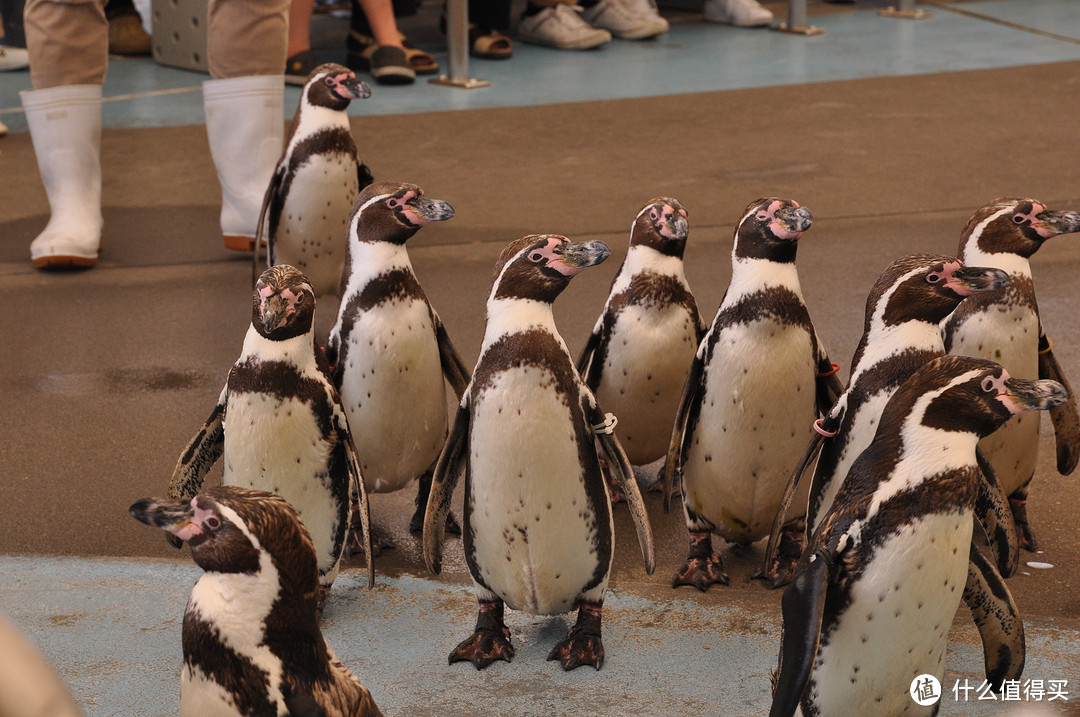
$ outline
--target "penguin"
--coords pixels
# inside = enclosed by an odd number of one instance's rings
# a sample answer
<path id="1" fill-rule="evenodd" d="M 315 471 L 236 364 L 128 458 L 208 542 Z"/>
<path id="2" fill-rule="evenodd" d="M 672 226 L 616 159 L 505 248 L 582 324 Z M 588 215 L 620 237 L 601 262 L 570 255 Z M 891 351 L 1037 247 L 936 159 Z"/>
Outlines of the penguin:
<path id="1" fill-rule="evenodd" d="M 261 242 L 265 239 L 268 249 L 268 266 L 288 264 L 298 267 L 308 278 L 317 296 L 337 293 L 340 287 L 345 251 L 346 224 L 353 201 L 359 191 L 373 180 L 369 169 L 359 159 L 346 111 L 352 99 L 370 98 L 371 88 L 346 67 L 326 62 L 313 69 L 301 91 L 299 104 L 291 124 L 284 150 L 265 193 L 259 220 L 252 281 L 258 269 Z"/>
<path id="2" fill-rule="evenodd" d="M 1004 269 L 1012 278 L 1007 287 L 967 300 L 944 321 L 942 329 L 947 353 L 982 357 L 1001 363 L 1013 376 L 1049 378 L 1069 386 L 1054 356 L 1040 320 L 1029 259 L 1047 239 L 1061 234 L 1080 232 L 1080 212 L 1048 210 L 1045 204 L 1033 199 L 1004 197 L 982 206 L 967 222 L 960 241 L 960 255 L 964 262 Z M 981 448 L 993 466 L 1004 491 L 1009 495 L 1022 548 L 1037 551 L 1037 542 L 1026 515 L 1026 502 L 1037 459 L 1040 415 L 1030 414 L 1016 417 L 982 443 Z M 1049 413 L 1055 430 L 1058 470 L 1063 476 L 1073 473 L 1080 458 L 1080 418 L 1074 398 Z"/>
<path id="3" fill-rule="evenodd" d="M 601 616 L 614 547 L 612 511 L 601 464 L 603 460 L 626 496 L 649 575 L 653 573 L 655 561 L 651 527 L 627 457 L 613 432 L 615 418 L 604 413 L 581 379 L 554 322 L 552 303 L 576 274 L 607 259 L 609 248 L 602 242 L 575 243 L 559 235 L 528 235 L 506 245 L 496 265 L 487 304 L 486 329 L 480 355 L 435 469 L 423 532 L 424 558 L 432 574 L 440 573 L 445 519 L 460 471 L 466 472 L 462 542 L 480 606 L 474 633 L 451 652 L 448 662 L 470 661 L 480 670 L 499 659 L 510 661 L 515 653 L 503 618 L 505 606 L 533 614 L 554 615 L 577 609 L 577 621 L 566 638 L 554 646 L 547 659 L 558 659 L 565 671 L 587 663 L 600 670 L 605 657 L 601 636 Z"/>
<path id="4" fill-rule="evenodd" d="M 1024 664 L 1023 626 L 1009 591 L 996 568 L 971 544 L 974 506 L 978 496 L 979 468 L 975 454 L 977 442 L 1018 413 L 1060 406 L 1069 398 L 1066 389 L 1055 381 L 1012 378 L 998 363 L 969 357 L 940 356 L 916 371 L 889 399 L 872 443 L 857 458 L 810 542 L 782 599 L 783 633 L 770 717 L 796 715 L 935 715 L 938 705 L 919 707 L 908 693 L 914 679 L 926 673 L 942 680 L 948 633 L 965 592 L 982 633 L 988 682 L 998 691 L 1006 679 L 1018 679 Z"/>
<path id="5" fill-rule="evenodd" d="M 683 255 L 688 234 L 688 212 L 680 202 L 667 196 L 651 199 L 636 216 L 631 228 L 630 245 L 603 309 L 579 357 L 577 369 L 600 404 L 619 418 L 616 434 L 635 468 L 662 461 L 666 457 L 670 433 L 657 428 L 671 426 L 691 363 L 706 328 L 684 273 Z M 639 486 L 657 485 L 658 470 L 638 471 Z"/>
<path id="6" fill-rule="evenodd" d="M 805 446 L 813 419 L 829 409 L 843 388 L 814 328 L 804 302 L 795 263 L 798 240 L 813 222 L 810 211 L 792 199 L 761 198 L 748 205 L 736 227 L 732 255 L 732 279 L 712 324 L 699 346 L 687 378 L 670 439 L 664 485 L 680 490 L 690 539 L 687 561 L 673 576 L 672 586 L 692 585 L 704 592 L 712 583 L 728 584 L 720 554 L 711 548 L 712 533 L 743 546 L 768 535 L 791 471 Z M 798 545 L 784 551 L 799 554 L 803 530 L 800 517 L 785 533 L 785 539 Z M 672 491 L 665 489 L 665 508 Z"/>
<path id="7" fill-rule="evenodd" d="M 438 315 L 428 301 L 414 273 L 405 244 L 426 223 L 451 219 L 454 210 L 448 202 L 426 198 L 420 186 L 395 182 L 375 182 L 361 191 L 350 212 L 339 312 L 326 346 L 333 382 L 339 390 L 355 442 L 366 489 L 369 493 L 395 492 L 419 477 L 416 511 L 409 524 L 412 532 L 421 532 L 433 467 L 447 435 L 448 417 L 444 376 L 460 399 L 470 378 Z M 450 529 L 460 532 L 455 522 Z"/>
<path id="8" fill-rule="evenodd" d="M 253 293 L 252 319 L 239 357 L 228 374 L 226 383 L 208 419 L 180 455 L 169 488 L 169 498 L 190 500 L 198 493 L 210 468 L 220 458 L 224 459 L 222 484 L 269 491 L 281 495 L 297 510 L 314 540 L 320 575 L 320 607 L 339 569 L 349 527 L 352 502 L 357 501 L 361 535 L 366 550 L 369 584 L 374 578 L 370 541 L 368 502 L 346 416 L 323 355 L 314 342 L 314 290 L 302 272 L 289 265 L 277 265 L 263 272 Z"/>
<path id="9" fill-rule="evenodd" d="M 185 609 L 182 632 L 183 664 L 181 673 L 180 714 L 185 717 L 282 714 L 336 717 L 378 717 L 382 715 L 367 688 L 340 662 L 319 631 L 316 600 L 319 577 L 314 542 L 295 509 L 279 495 L 231 486 L 208 487 L 190 500 L 149 498 L 136 501 L 128 510 L 135 519 L 190 544 L 193 561 L 205 571 L 193 588 Z"/>
<path id="10" fill-rule="evenodd" d="M 790 556 L 775 556 L 779 533 L 802 472 L 813 462 L 814 453 L 820 450 L 812 478 L 806 519 L 807 535 L 813 535 L 852 463 L 869 444 L 876 432 L 882 409 L 895 390 L 923 364 L 946 353 L 938 324 L 968 297 L 1003 288 L 1009 281 L 1007 272 L 985 267 L 966 267 L 957 258 L 933 254 L 913 254 L 896 259 L 881 274 L 867 297 L 863 335 L 852 359 L 847 388 L 819 425 L 792 477 L 773 528 L 763 570 L 778 577 L 773 588 L 785 583 L 791 574 L 777 575 L 779 566 L 790 566 Z M 1001 520 L 1011 525 L 1011 517 L 1005 514 Z"/>

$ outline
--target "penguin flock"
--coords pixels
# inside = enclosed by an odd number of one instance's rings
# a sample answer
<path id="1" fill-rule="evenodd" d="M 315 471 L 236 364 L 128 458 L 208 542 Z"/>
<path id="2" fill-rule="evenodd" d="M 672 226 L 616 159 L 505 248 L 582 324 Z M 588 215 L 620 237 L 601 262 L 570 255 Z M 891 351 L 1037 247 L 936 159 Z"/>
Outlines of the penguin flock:
<path id="1" fill-rule="evenodd" d="M 381 541 L 371 539 L 371 496 L 418 484 L 410 531 L 420 533 L 425 565 L 439 575 L 446 533 L 460 533 L 478 604 L 475 630 L 450 652 L 448 662 L 469 661 L 478 669 L 515 656 L 504 608 L 544 616 L 577 611 L 575 624 L 548 654 L 565 669 L 603 666 L 602 611 L 615 549 L 613 506 L 624 501 L 634 522 L 646 573 L 654 573 L 656 543 L 642 491 L 657 490 L 681 503 L 689 540 L 686 561 L 672 577 L 672 588 L 728 583 L 715 537 L 741 546 L 769 538 L 759 577 L 785 589 L 771 715 L 936 714 L 936 706 L 917 707 L 907 689 L 919 674 L 943 677 L 948 631 L 961 601 L 969 606 L 983 643 L 987 681 L 997 689 L 1024 670 L 1023 623 L 1005 581 L 1036 540 L 1025 511 L 1038 443 L 1039 411 L 1049 411 L 1056 434 L 1058 470 L 1069 475 L 1080 459 L 1080 414 L 1039 317 L 1029 258 L 1049 237 L 1080 231 L 1080 213 L 1055 211 L 1032 199 L 1002 197 L 977 210 L 964 230 L 958 257 L 923 253 L 899 258 L 883 272 L 867 298 L 864 329 L 845 385 L 814 327 L 795 270 L 798 242 L 812 224 L 811 211 L 790 198 L 764 197 L 748 204 L 734 230 L 731 281 L 711 325 L 705 323 L 685 277 L 683 257 L 689 230 L 688 210 L 671 196 L 651 199 L 635 217 L 625 260 L 576 363 L 555 324 L 553 304 L 574 277 L 609 258 L 608 246 L 552 234 L 527 235 L 506 245 L 492 270 L 480 356 L 470 372 L 413 272 L 405 242 L 427 223 L 449 220 L 455 210 L 413 184 L 365 179 L 341 117 L 350 99 L 367 96 L 347 69 L 326 65 L 312 72 L 267 200 L 271 265 L 254 284 L 251 327 L 210 416 L 180 455 L 166 498 L 143 498 L 129 508 L 133 517 L 185 543 L 204 573 L 192 591 L 184 616 L 181 714 L 380 715 L 371 694 L 334 656 L 317 624 L 346 553 L 363 550 L 370 583 Z M 324 350 L 314 338 L 315 298 L 328 293 L 341 300 Z M 462 474 L 464 498 L 460 523 L 449 509 Z M 203 487 L 209 469 L 222 461 L 222 486 Z M 284 262 L 299 236 L 302 261 Z M 300 208 L 322 197 L 319 218 Z M 459 403 L 448 411 L 447 386 Z"/>

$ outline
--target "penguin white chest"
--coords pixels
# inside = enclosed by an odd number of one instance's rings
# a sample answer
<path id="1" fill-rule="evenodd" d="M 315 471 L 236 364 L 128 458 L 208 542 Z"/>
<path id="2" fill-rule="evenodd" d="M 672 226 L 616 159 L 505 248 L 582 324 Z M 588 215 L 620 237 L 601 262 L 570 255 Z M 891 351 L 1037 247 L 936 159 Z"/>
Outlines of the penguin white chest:
<path id="1" fill-rule="evenodd" d="M 398 490 L 429 468 L 438 457 L 447 429 L 446 394 L 438 345 L 427 302 L 413 299 L 386 301 L 370 311 L 359 312 L 351 318 L 353 324 L 344 353 L 344 368 L 340 390 L 361 465 L 361 472 L 368 490 L 381 493 Z"/>
<path id="2" fill-rule="evenodd" d="M 961 600 L 966 581 L 972 526 L 971 510 L 961 512 L 929 514 L 897 527 L 892 535 L 868 557 L 862 575 L 851 581 L 851 601 L 829 633 L 823 635 L 813 670 L 809 695 L 823 715 L 880 714 L 933 714 L 934 706 L 921 708 L 912 701 L 908 690 L 914 677 L 926 673 L 942 679 L 948 633 Z"/>
<path id="3" fill-rule="evenodd" d="M 311 155 L 297 168 L 284 201 L 274 237 L 273 263 L 294 265 L 306 274 L 317 295 L 338 293 L 342 276 L 348 217 L 352 203 L 359 190 L 356 165 L 349 156 L 339 154 Z"/>
<path id="4" fill-rule="evenodd" d="M 337 559 L 336 536 L 341 507 L 333 496 L 328 471 L 328 459 L 334 445 L 307 404 L 296 398 L 280 398 L 261 393 L 237 392 L 229 395 L 224 425 L 223 484 L 273 492 L 283 497 L 296 508 L 310 533 L 318 553 L 320 570 L 325 572 Z"/>
<path id="5" fill-rule="evenodd" d="M 952 355 L 964 355 L 988 359 L 1001 364 L 1012 376 L 1022 378 L 1038 378 L 1038 319 L 1030 309 L 1022 306 L 994 305 L 984 312 L 970 316 L 955 332 L 951 349 Z M 995 432 L 980 442 L 980 447 L 993 466 L 1003 491 L 1008 495 L 1029 482 L 1034 472 L 1038 455 L 1038 436 L 1041 420 L 1041 412 L 1027 412 L 1013 417 Z"/>
<path id="6" fill-rule="evenodd" d="M 568 404 L 571 399 L 555 390 L 555 378 L 547 368 L 524 366 L 499 373 L 474 401 L 469 447 L 470 481 L 469 527 L 473 534 L 474 562 L 482 580 L 512 608 L 539 614 L 556 614 L 569 611 L 600 570 L 603 576 L 597 588 L 602 596 L 610 566 L 610 542 L 606 551 L 601 549 L 600 536 L 610 536 L 612 525 L 610 508 L 605 500 L 599 506 L 591 505 L 586 488 L 586 475 L 599 475 L 597 466 L 582 466 L 583 453 L 595 464 L 593 445 L 579 446 L 574 428 L 575 414 L 580 408 Z"/>
<path id="7" fill-rule="evenodd" d="M 596 396 L 601 407 L 619 418 L 617 434 L 631 462 L 636 465 L 644 465 L 665 456 L 670 438 L 670 432 L 686 378 L 697 348 L 696 320 L 682 305 L 652 306 L 628 305 L 620 311 L 614 323 Z"/>
<path id="8" fill-rule="evenodd" d="M 684 482 L 689 508 L 710 521 L 718 534 L 734 542 L 749 543 L 768 534 L 789 475 L 803 453 L 816 415 L 816 368 L 810 335 L 802 328 L 760 321 L 726 327 L 716 342 L 706 370 L 697 423 L 687 441 L 684 468 Z M 801 504 L 809 488 L 804 484 L 797 499 Z"/>

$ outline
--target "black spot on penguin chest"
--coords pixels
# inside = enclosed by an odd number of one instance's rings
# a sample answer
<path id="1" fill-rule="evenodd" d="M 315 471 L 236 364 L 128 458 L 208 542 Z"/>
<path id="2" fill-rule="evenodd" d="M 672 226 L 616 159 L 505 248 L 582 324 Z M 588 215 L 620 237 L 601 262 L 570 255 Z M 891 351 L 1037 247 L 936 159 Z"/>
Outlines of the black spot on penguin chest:
<path id="1" fill-rule="evenodd" d="M 580 381 L 569 356 L 559 340 L 548 331 L 532 329 L 503 336 L 483 353 L 473 375 L 470 398 L 474 413 L 479 402 L 485 400 L 484 393 L 495 387 L 501 374 L 514 369 L 533 368 L 547 372 L 554 378 L 549 388 L 570 411 L 572 431 L 575 437 L 579 464 L 582 468 L 587 505 L 573 507 L 580 519 L 591 526 L 592 544 L 582 546 L 582 555 L 596 561 L 595 572 L 583 592 L 599 584 L 607 576 L 612 550 L 613 537 L 610 526 L 610 505 L 591 430 L 581 407 Z M 463 544 L 467 561 L 475 580 L 487 589 L 491 589 L 483 580 L 476 559 L 474 526 L 470 516 L 474 502 L 470 466 L 466 463 Z M 528 540 L 528 526 L 520 526 L 521 530 L 510 532 L 505 539 Z M 518 480 L 520 476 L 505 476 L 506 481 Z M 539 511 L 548 510 L 547 505 L 534 507 Z M 542 442 L 545 435 L 537 435 L 534 440 Z M 479 437 L 469 435 L 470 444 Z M 551 427 L 552 432 L 560 432 L 560 427 Z M 573 560 L 577 556 L 569 555 L 565 559 Z"/>

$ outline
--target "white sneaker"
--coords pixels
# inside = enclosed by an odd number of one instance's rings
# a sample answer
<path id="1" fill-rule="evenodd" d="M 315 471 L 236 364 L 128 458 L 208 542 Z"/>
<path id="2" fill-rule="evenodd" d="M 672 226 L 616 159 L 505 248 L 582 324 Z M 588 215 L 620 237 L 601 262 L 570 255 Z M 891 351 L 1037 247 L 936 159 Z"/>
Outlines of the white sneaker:
<path id="1" fill-rule="evenodd" d="M 0 45 L 0 71 L 20 70 L 29 67 L 29 62 L 28 51 L 24 48 Z"/>
<path id="2" fill-rule="evenodd" d="M 703 8 L 704 21 L 733 25 L 743 27 L 753 27 L 771 24 L 775 19 L 773 13 L 759 4 L 756 0 L 705 0 Z"/>
<path id="3" fill-rule="evenodd" d="M 611 40 L 611 35 L 607 30 L 595 28 L 582 19 L 580 7 L 561 3 L 544 9 L 535 15 L 522 17 L 518 25 L 518 35 L 522 41 L 563 49 L 589 49 L 605 44 Z"/>
<path id="4" fill-rule="evenodd" d="M 666 32 L 669 28 L 669 22 L 662 17 L 648 0 L 601 0 L 598 4 L 583 10 L 582 18 L 592 26 L 608 30 L 613 35 L 622 39 L 633 40 L 648 38 Z"/>

